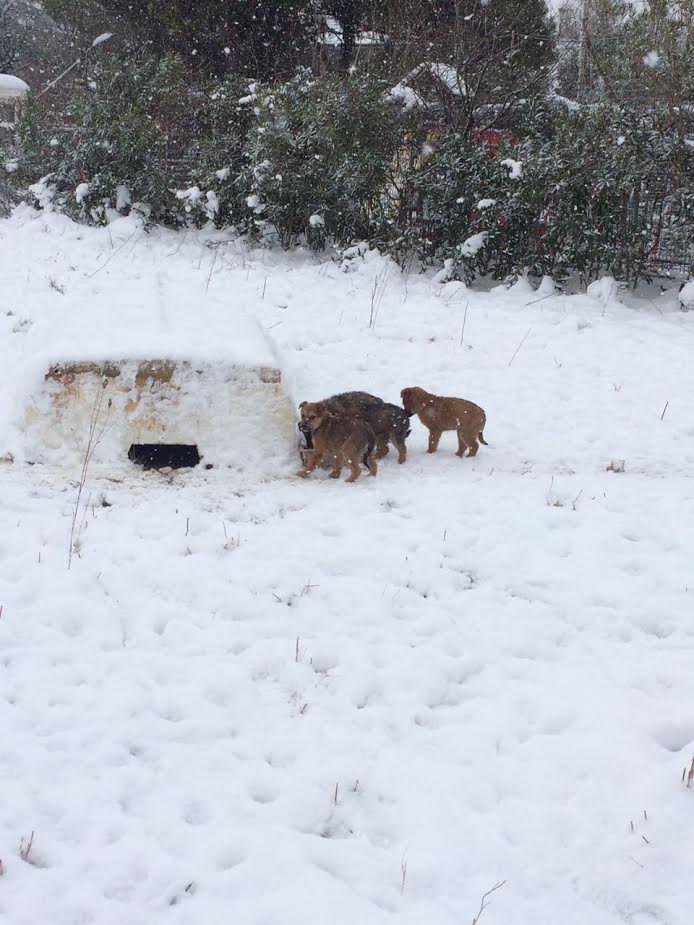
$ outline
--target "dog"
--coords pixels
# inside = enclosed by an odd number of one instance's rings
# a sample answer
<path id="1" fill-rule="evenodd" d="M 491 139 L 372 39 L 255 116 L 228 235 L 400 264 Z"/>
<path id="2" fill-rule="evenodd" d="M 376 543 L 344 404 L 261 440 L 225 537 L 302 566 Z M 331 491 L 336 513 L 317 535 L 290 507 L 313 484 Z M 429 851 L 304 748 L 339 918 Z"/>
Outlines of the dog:
<path id="1" fill-rule="evenodd" d="M 436 396 L 418 387 L 410 387 L 402 390 L 401 397 L 405 411 L 410 416 L 417 415 L 422 423 L 429 430 L 428 453 L 436 452 L 443 431 L 456 430 L 458 437 L 457 457 L 463 457 L 467 448 L 469 457 L 475 457 L 479 447 L 478 441 L 487 446 L 483 433 L 486 422 L 486 415 L 483 409 L 476 404 L 460 398 Z"/>
<path id="2" fill-rule="evenodd" d="M 382 459 L 388 454 L 391 441 L 397 450 L 399 463 L 404 463 L 407 457 L 405 440 L 410 434 L 409 417 L 399 406 L 384 402 L 380 398 L 364 392 L 348 392 L 336 395 L 317 403 L 312 403 L 339 416 L 366 423 L 372 427 L 376 436 L 377 446 L 376 459 Z M 311 435 L 305 419 L 304 408 L 307 403 L 300 404 L 301 420 L 298 425 L 306 440 L 307 449 L 311 449 Z"/>
<path id="3" fill-rule="evenodd" d="M 364 418 L 366 409 L 383 405 L 383 400 L 369 393 L 358 391 L 352 391 L 335 395 L 318 403 L 302 402 L 299 407 L 301 416 L 298 427 L 306 442 L 306 449 L 313 449 L 311 432 L 305 420 L 304 407 L 310 404 L 315 405 L 320 405 L 326 409 L 340 416 Z"/>
<path id="4" fill-rule="evenodd" d="M 313 445 L 313 452 L 308 458 L 303 468 L 296 473 L 299 477 L 306 478 L 325 460 L 332 461 L 331 478 L 340 478 L 342 468 L 347 464 L 351 470 L 346 482 L 355 482 L 361 475 L 360 463 L 362 459 L 373 477 L 377 475 L 377 464 L 373 454 L 376 446 L 376 438 L 373 430 L 367 423 L 344 416 L 340 416 L 323 407 L 324 403 L 311 403 L 303 402 L 302 407 L 302 422 L 310 429 Z"/>
<path id="5" fill-rule="evenodd" d="M 389 453 L 389 443 L 393 444 L 398 453 L 398 463 L 403 464 L 407 458 L 407 453 L 405 441 L 411 431 L 408 414 L 399 406 L 385 402 L 378 406 L 369 406 L 364 413 L 365 419 L 374 430 L 376 438 L 376 459 L 382 459 Z"/>

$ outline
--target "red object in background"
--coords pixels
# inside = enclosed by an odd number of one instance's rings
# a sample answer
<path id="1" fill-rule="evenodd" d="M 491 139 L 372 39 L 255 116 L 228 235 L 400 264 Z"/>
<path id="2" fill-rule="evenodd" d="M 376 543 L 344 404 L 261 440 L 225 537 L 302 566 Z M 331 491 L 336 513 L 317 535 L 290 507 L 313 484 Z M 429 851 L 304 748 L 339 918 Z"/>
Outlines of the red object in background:
<path id="1" fill-rule="evenodd" d="M 482 144 L 491 149 L 490 153 L 493 157 L 498 152 L 498 149 L 504 141 L 512 145 L 518 144 L 519 138 L 511 131 L 492 128 L 488 128 L 483 130 L 474 129 L 471 136 L 474 141 Z"/>

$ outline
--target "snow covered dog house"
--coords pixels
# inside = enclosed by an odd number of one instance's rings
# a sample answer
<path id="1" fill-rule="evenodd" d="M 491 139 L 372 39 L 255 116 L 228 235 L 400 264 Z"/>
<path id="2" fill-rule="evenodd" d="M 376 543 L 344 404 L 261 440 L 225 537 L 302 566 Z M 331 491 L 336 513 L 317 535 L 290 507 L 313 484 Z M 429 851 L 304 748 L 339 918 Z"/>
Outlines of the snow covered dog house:
<path id="1" fill-rule="evenodd" d="M 80 468 L 87 453 L 91 453 L 91 465 L 111 469 L 138 464 L 145 468 L 223 467 L 265 476 L 276 472 L 296 450 L 296 418 L 269 341 L 253 319 L 220 311 L 208 318 L 197 308 L 180 313 L 178 327 L 150 311 L 136 321 L 119 315 L 118 325 L 106 325 L 99 333 L 79 331 L 71 347 L 55 348 L 41 360 L 25 419 L 25 458 L 29 462 Z M 83 351 L 74 346 L 83 342 Z"/>

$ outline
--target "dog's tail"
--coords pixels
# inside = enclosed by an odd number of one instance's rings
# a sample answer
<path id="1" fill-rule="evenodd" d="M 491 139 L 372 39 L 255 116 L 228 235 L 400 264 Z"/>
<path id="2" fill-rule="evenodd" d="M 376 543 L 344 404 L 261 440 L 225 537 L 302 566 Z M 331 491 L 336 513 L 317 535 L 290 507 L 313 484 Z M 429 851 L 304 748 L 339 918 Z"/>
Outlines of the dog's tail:
<path id="1" fill-rule="evenodd" d="M 478 436 L 480 443 L 481 443 L 486 446 L 488 445 L 487 441 L 484 438 L 483 431 L 480 431 L 479 435 Z"/>

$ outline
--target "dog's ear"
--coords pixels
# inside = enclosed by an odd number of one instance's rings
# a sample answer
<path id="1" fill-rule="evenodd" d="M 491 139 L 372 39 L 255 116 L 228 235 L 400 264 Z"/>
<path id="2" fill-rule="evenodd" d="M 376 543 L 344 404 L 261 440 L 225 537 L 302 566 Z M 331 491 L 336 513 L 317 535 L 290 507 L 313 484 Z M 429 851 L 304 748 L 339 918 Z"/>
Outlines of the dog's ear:
<path id="1" fill-rule="evenodd" d="M 309 403 L 306 401 L 302 401 L 299 405 L 299 409 L 301 410 Z"/>

